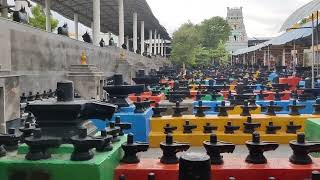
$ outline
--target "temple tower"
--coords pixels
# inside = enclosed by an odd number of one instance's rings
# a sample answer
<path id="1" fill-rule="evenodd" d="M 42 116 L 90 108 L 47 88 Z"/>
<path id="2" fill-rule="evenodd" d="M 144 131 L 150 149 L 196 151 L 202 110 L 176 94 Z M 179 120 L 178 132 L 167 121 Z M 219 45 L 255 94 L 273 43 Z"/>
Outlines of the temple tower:
<path id="1" fill-rule="evenodd" d="M 239 49 L 242 49 L 248 47 L 248 39 L 244 23 L 244 19 L 242 10 L 243 8 L 242 7 L 238 8 L 229 8 L 228 6 L 227 11 L 227 20 L 231 28 L 231 34 L 227 43 L 227 50 L 231 52 L 233 52 Z"/>

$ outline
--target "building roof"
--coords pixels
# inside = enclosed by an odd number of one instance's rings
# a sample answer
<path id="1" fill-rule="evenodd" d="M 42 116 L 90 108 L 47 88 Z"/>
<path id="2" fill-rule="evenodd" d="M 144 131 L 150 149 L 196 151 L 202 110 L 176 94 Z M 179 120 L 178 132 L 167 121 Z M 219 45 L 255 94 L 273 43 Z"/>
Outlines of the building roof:
<path id="1" fill-rule="evenodd" d="M 281 31 L 285 31 L 290 28 L 295 24 L 297 23 L 304 18 L 309 17 L 307 16 L 313 15 L 311 14 L 319 10 L 320 10 L 320 0 L 313 0 L 300 8 L 293 13 L 293 14 L 288 17 L 282 26 L 280 30 Z"/>
<path id="2" fill-rule="evenodd" d="M 305 24 L 299 29 L 293 29 L 284 33 L 279 36 L 272 39 L 263 43 L 261 43 L 255 46 L 251 46 L 251 47 L 238 50 L 233 53 L 233 55 L 239 55 L 255 51 L 268 46 L 273 45 L 275 46 L 280 45 L 284 45 L 287 43 L 304 38 L 309 37 L 312 35 L 312 22 L 309 22 Z"/>
<path id="3" fill-rule="evenodd" d="M 133 28 L 133 13 L 136 12 L 138 13 L 138 21 L 145 21 L 145 36 L 148 37 L 149 35 L 149 30 L 153 30 L 157 29 L 163 39 L 171 39 L 165 28 L 160 24 L 158 20 L 154 15 L 146 0 L 124 0 L 124 9 L 125 35 L 132 36 Z M 92 0 L 52 0 L 51 5 L 51 9 L 57 12 L 63 16 L 69 19 L 73 20 L 75 12 L 79 15 L 79 22 L 83 24 L 88 27 L 91 27 L 91 23 L 93 18 Z M 119 33 L 119 25 L 118 0 L 101 0 L 101 31 L 106 33 L 111 32 L 118 35 Z M 45 0 L 31 0 L 42 5 L 45 5 Z M 138 24 L 138 30 L 140 27 Z"/>

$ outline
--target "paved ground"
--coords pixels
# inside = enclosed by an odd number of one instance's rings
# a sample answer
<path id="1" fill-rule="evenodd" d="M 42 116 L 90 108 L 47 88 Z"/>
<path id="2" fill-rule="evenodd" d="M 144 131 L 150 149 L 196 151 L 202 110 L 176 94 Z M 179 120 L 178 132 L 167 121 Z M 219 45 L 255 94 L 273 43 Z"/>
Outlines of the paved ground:
<path id="1" fill-rule="evenodd" d="M 292 153 L 292 151 L 289 145 L 280 145 L 278 149 L 276 151 L 266 152 L 265 155 L 268 158 L 289 158 L 289 157 Z M 241 158 L 245 159 L 248 153 L 246 146 L 242 145 L 238 145 L 240 146 L 236 146 L 235 152 L 232 154 L 223 154 L 224 157 L 228 157 L 233 158 L 238 157 L 236 158 Z M 139 153 L 140 157 L 143 158 L 157 158 L 161 157 L 162 153 L 161 149 L 157 148 L 152 148 L 154 149 L 149 149 L 147 152 Z M 194 147 L 190 149 L 189 149 L 188 153 L 189 152 L 206 153 L 205 152 L 204 148 L 200 147 Z"/>

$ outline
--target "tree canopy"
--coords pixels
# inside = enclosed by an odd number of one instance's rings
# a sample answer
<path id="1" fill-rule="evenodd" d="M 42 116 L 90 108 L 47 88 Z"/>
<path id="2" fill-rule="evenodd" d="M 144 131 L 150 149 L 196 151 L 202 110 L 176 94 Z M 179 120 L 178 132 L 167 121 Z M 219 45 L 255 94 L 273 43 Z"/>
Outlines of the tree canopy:
<path id="1" fill-rule="evenodd" d="M 173 37 L 174 37 L 172 43 L 173 48 L 171 54 L 173 63 L 180 65 L 184 63 L 188 64 L 189 65 L 195 65 L 196 61 L 196 55 L 200 47 L 200 36 L 196 28 L 192 23 L 189 22 L 184 24 L 177 30 L 179 31 L 174 32 Z"/>
<path id="2" fill-rule="evenodd" d="M 225 42 L 228 40 L 231 30 L 231 29 L 227 21 L 220 17 L 212 17 L 211 19 L 207 19 L 202 22 L 201 23 L 198 27 L 201 38 L 201 42 L 204 48 L 217 48 L 220 42 Z"/>
<path id="3" fill-rule="evenodd" d="M 41 6 L 37 5 L 33 7 L 32 10 L 33 17 L 30 18 L 30 25 L 37 28 L 44 30 L 46 29 L 46 17 L 44 12 Z M 51 29 L 52 31 L 56 29 L 59 23 L 57 19 L 55 19 L 51 18 Z"/>
<path id="4" fill-rule="evenodd" d="M 173 34 L 171 59 L 174 64 L 180 65 L 184 63 L 188 66 L 207 65 L 213 64 L 213 60 L 225 63 L 227 62 L 229 57 L 229 53 L 225 49 L 225 42 L 228 40 L 231 29 L 227 21 L 220 17 L 212 17 L 212 18 L 205 20 L 199 24 L 195 25 L 190 22 L 184 24 L 175 32 Z"/>

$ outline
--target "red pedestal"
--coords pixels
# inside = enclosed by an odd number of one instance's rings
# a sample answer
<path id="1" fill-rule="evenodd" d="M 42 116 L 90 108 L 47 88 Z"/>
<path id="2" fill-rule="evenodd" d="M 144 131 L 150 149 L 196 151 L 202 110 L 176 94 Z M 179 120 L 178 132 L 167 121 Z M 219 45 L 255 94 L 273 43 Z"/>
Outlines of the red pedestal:
<path id="1" fill-rule="evenodd" d="M 172 80 L 173 81 L 163 80 L 164 79 L 160 80 L 160 83 L 165 84 L 169 84 L 169 85 L 172 89 L 174 85 L 174 81 Z"/>
<path id="2" fill-rule="evenodd" d="M 267 91 L 263 93 L 268 95 L 266 98 L 265 96 L 265 100 L 271 101 L 275 100 L 274 94 L 276 93 L 271 91 Z M 282 100 L 290 100 L 291 96 L 291 91 L 284 91 L 280 93 L 284 94 L 283 98 L 282 96 L 281 99 Z"/>
<path id="3" fill-rule="evenodd" d="M 293 76 L 289 76 L 288 78 L 279 78 L 279 83 L 282 84 L 288 84 L 290 86 L 290 90 L 296 90 L 297 88 L 297 86 L 301 80 L 301 78 Z"/>
<path id="4" fill-rule="evenodd" d="M 133 94 L 129 95 L 129 99 L 133 102 L 136 102 L 138 97 L 140 97 L 142 101 L 146 100 L 147 99 L 152 101 L 156 101 L 154 102 L 158 103 L 163 100 L 165 99 L 165 95 L 162 93 L 156 96 L 152 96 L 152 93 L 150 92 L 145 92 L 143 93 L 139 96 L 137 96 Z"/>
<path id="5" fill-rule="evenodd" d="M 225 159 L 224 165 L 212 166 L 212 176 L 211 180 L 227 180 L 231 177 L 235 177 L 238 180 L 266 180 L 270 177 L 274 177 L 278 180 L 304 180 L 310 178 L 312 170 L 320 170 L 320 159 L 314 159 L 314 164 L 310 165 L 294 165 L 290 163 L 288 159 L 268 159 L 268 163 L 263 165 L 258 165 L 248 164 L 244 162 L 244 159 Z M 157 180 L 178 180 L 178 165 L 166 165 L 162 164 L 156 159 L 143 159 L 139 164 L 131 165 L 123 164 L 117 167 L 115 175 L 115 180 L 117 180 L 122 173 L 126 176 L 126 180 L 147 180 L 147 174 L 151 172 L 155 173 Z"/>

